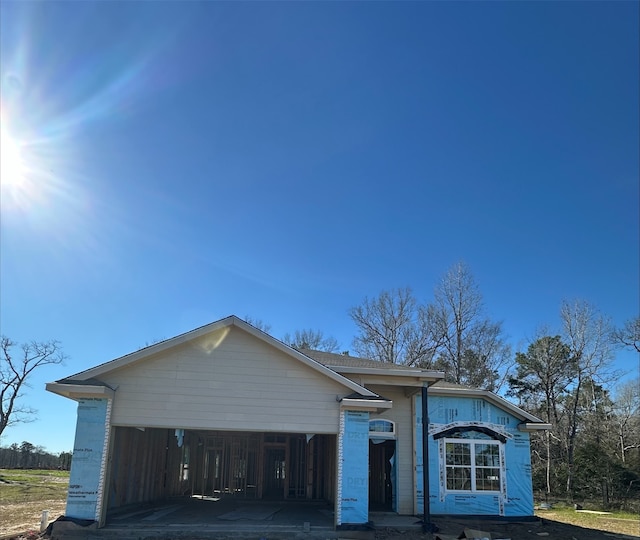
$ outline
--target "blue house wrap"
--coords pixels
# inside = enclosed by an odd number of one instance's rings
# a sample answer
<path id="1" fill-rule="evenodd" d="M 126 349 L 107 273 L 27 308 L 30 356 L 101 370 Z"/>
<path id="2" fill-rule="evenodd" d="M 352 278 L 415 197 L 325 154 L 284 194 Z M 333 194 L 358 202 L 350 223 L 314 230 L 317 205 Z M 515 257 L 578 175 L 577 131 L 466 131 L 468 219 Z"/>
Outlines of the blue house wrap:
<path id="1" fill-rule="evenodd" d="M 69 484 L 67 503 L 67 514 L 79 519 L 97 520 L 99 515 L 104 477 L 105 448 L 107 441 L 107 431 L 109 408 L 109 403 L 107 399 L 83 398 L 78 401 L 78 415 Z"/>
<path id="2" fill-rule="evenodd" d="M 342 414 L 342 443 L 338 453 L 341 487 L 338 511 L 340 524 L 361 524 L 368 522 L 368 477 L 369 473 L 368 460 L 369 436 L 369 412 L 345 411 Z"/>
<path id="3" fill-rule="evenodd" d="M 430 510 L 432 514 L 493 515 L 511 517 L 533 515 L 533 510 L 529 434 L 520 429 L 522 421 L 508 411 L 495 405 L 482 397 L 430 395 L 428 399 L 429 423 L 429 484 Z M 416 472 L 417 500 L 418 513 L 424 513 L 422 438 L 416 437 Z M 422 429 L 422 419 L 418 412 L 415 416 L 415 429 L 418 434 Z M 421 396 L 417 395 L 414 411 L 421 411 Z"/>

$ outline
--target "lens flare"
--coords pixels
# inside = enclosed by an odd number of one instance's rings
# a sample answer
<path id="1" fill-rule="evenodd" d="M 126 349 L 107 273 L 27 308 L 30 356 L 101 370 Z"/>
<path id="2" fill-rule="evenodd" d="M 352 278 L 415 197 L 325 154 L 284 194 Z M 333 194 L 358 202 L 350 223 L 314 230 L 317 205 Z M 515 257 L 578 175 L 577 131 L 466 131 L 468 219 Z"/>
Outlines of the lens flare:
<path id="1" fill-rule="evenodd" d="M 18 186 L 23 182 L 25 170 L 22 156 L 21 147 L 18 141 L 14 140 L 0 124 L 0 183 L 5 186 Z"/>

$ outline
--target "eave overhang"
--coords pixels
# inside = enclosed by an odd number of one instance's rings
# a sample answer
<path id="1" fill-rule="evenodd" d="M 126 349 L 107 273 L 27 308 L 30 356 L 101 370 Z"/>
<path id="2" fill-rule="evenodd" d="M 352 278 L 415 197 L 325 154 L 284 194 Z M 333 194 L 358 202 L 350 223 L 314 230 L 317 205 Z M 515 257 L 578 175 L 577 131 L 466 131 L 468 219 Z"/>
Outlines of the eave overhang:
<path id="1" fill-rule="evenodd" d="M 113 389 L 105 385 L 93 385 L 56 382 L 52 382 L 50 383 L 46 383 L 46 390 L 51 392 L 74 400 L 86 398 L 106 398 L 113 399 L 115 392 Z"/>
<path id="2" fill-rule="evenodd" d="M 540 423 L 524 422 L 518 425 L 518 430 L 524 432 L 532 432 L 549 430 L 553 427 L 548 423 Z"/>
<path id="3" fill-rule="evenodd" d="M 342 398 L 340 401 L 340 407 L 343 411 L 345 409 L 362 411 L 375 412 L 379 413 L 392 408 L 393 404 L 392 400 L 381 400 L 357 398 Z"/>
<path id="4" fill-rule="evenodd" d="M 417 378 L 426 382 L 430 382 L 434 383 L 444 378 L 444 372 L 429 370 L 422 370 L 418 369 L 414 370 L 402 369 L 389 369 L 369 367 L 339 366 L 331 366 L 332 369 L 340 373 L 358 374 L 367 375 L 379 375 L 383 376 L 387 375 L 404 378 Z"/>
<path id="5" fill-rule="evenodd" d="M 431 386 L 444 378 L 444 372 L 437 371 L 414 369 L 416 370 L 347 366 L 331 366 L 331 369 L 347 377 L 356 375 L 362 385 L 378 385 L 420 388 L 424 386 Z"/>

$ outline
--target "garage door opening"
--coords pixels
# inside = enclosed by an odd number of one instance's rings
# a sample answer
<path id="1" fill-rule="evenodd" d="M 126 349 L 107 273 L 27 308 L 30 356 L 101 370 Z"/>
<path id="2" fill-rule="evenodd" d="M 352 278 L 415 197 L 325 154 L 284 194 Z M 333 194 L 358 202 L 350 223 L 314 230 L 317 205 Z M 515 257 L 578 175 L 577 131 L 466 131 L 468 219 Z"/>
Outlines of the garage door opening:
<path id="1" fill-rule="evenodd" d="M 128 506 L 176 497 L 211 499 L 235 498 L 239 499 L 316 501 L 335 502 L 336 436 L 280 433 L 228 432 L 118 427 L 115 431 L 114 442 L 111 454 L 111 467 L 108 500 L 108 512 Z"/>

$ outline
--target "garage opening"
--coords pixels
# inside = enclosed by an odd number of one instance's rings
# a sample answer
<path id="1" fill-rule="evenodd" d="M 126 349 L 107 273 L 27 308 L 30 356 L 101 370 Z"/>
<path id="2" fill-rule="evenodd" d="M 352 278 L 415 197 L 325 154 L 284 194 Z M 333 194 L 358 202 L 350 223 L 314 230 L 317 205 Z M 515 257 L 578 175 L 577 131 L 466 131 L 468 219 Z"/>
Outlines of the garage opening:
<path id="1" fill-rule="evenodd" d="M 119 427 L 114 430 L 108 498 L 108 511 L 131 505 L 175 497 L 260 499 L 325 501 L 333 503 L 335 491 L 336 449 L 336 436 L 282 433 L 228 432 Z"/>

